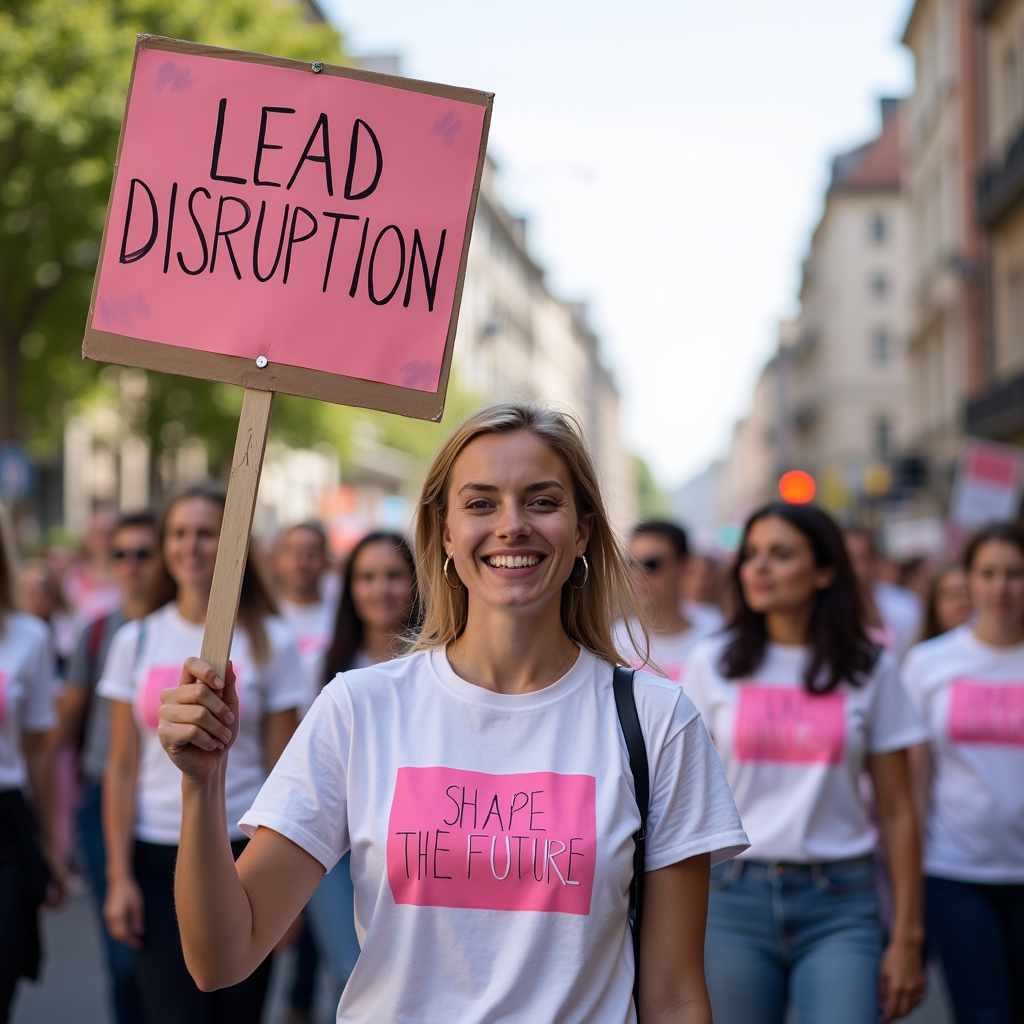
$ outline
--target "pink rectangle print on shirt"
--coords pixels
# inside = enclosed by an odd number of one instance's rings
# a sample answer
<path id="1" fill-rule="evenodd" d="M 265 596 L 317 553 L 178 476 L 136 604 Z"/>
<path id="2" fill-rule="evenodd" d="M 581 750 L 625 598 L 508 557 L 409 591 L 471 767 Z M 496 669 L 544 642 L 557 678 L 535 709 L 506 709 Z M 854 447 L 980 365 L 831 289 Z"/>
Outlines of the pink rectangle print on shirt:
<path id="1" fill-rule="evenodd" d="M 735 749 L 739 760 L 797 763 L 822 763 L 836 766 L 842 763 L 846 731 L 844 694 L 836 692 L 823 695 L 813 695 L 797 688 L 741 685 L 735 728 Z"/>
<path id="2" fill-rule="evenodd" d="M 396 904 L 516 911 L 536 911 L 589 915 L 596 860 L 596 784 L 593 776 L 545 772 L 499 775 L 439 767 L 400 767 L 390 815 L 387 845 L 388 879 Z"/>
<path id="3" fill-rule="evenodd" d="M 959 679 L 952 682 L 948 719 L 949 737 L 955 743 L 992 744 L 1024 746 L 1024 682 L 1011 682 L 998 685 L 982 680 Z"/>

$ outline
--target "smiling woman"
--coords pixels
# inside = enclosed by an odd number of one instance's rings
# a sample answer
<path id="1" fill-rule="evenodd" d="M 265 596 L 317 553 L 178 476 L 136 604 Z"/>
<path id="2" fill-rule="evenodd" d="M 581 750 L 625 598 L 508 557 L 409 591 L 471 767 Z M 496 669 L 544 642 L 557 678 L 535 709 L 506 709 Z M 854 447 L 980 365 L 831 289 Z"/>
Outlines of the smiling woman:
<path id="1" fill-rule="evenodd" d="M 338 1021 L 414 1020 L 418 1022 L 584 1020 L 601 1024 L 625 1024 L 637 1020 L 710 1024 L 702 964 L 709 867 L 748 845 L 718 760 L 695 708 L 677 685 L 638 671 L 632 691 L 648 754 L 650 788 L 638 1008 L 633 1001 L 635 962 L 628 919 L 635 837 L 641 819 L 613 690 L 613 620 L 639 615 L 623 551 L 611 529 L 584 440 L 576 423 L 557 413 L 516 403 L 484 408 L 454 431 L 429 470 L 418 510 L 417 574 L 425 623 L 408 656 L 340 674 L 327 685 L 241 825 L 254 838 L 236 867 L 225 839 L 221 729 L 233 730 L 234 685 L 197 660 L 187 661 L 182 685 L 161 710 L 161 737 L 182 772 L 185 813 L 177 878 L 178 907 L 187 962 L 202 988 L 236 984 L 261 962 L 324 875 L 349 850 L 361 953 L 338 1006 Z"/>

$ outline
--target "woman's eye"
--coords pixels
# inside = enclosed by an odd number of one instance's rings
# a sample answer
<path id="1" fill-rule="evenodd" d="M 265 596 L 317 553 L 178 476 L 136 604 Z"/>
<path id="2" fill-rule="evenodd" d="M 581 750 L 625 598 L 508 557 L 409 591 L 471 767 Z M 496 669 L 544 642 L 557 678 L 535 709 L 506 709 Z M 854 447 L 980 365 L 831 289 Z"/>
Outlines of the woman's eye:
<path id="1" fill-rule="evenodd" d="M 467 503 L 466 508 L 476 510 L 482 510 L 489 507 L 488 503 L 483 499 L 476 499 Z"/>

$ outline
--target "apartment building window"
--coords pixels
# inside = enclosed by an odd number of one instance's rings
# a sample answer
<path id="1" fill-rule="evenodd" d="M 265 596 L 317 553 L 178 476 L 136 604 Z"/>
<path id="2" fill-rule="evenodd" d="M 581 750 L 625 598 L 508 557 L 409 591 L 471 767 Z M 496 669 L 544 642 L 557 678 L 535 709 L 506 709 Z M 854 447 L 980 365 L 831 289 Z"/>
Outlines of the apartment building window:
<path id="1" fill-rule="evenodd" d="M 885 363 L 889 360 L 891 351 L 891 339 L 888 329 L 884 327 L 879 327 L 874 330 L 871 339 L 871 353 L 873 361 L 877 363 Z"/>
<path id="2" fill-rule="evenodd" d="M 873 426 L 873 446 L 876 458 L 881 462 L 887 461 L 891 453 L 891 425 L 889 419 L 885 416 L 880 416 L 875 419 Z"/>
<path id="3" fill-rule="evenodd" d="M 890 287 L 890 283 L 886 274 L 879 272 L 874 274 L 871 280 L 871 292 L 875 299 L 881 301 L 885 299 L 888 295 Z"/>
<path id="4" fill-rule="evenodd" d="M 889 228 L 888 221 L 884 214 L 877 212 L 872 215 L 870 222 L 870 237 L 872 242 L 877 245 L 882 245 L 887 241 Z"/>

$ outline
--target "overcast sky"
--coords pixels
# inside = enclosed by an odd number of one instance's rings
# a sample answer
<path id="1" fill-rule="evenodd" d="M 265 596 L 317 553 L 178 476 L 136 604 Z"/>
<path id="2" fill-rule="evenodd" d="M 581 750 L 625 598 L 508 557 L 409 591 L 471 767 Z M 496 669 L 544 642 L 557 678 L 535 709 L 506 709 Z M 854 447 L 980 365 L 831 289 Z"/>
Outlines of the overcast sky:
<path id="1" fill-rule="evenodd" d="M 799 266 L 820 211 L 831 156 L 870 137 L 879 128 L 878 96 L 907 94 L 912 82 L 912 61 L 899 43 L 911 0 L 634 0 L 630 4 L 595 0 L 320 0 L 354 54 L 398 52 L 407 75 L 493 91 L 496 95 L 490 138 L 507 206 L 530 219 L 529 243 L 559 297 L 586 300 L 622 393 L 626 443 L 648 460 L 663 486 L 674 487 L 726 451 L 732 423 L 747 410 L 756 374 L 773 347 L 776 321 L 794 313 Z"/>

